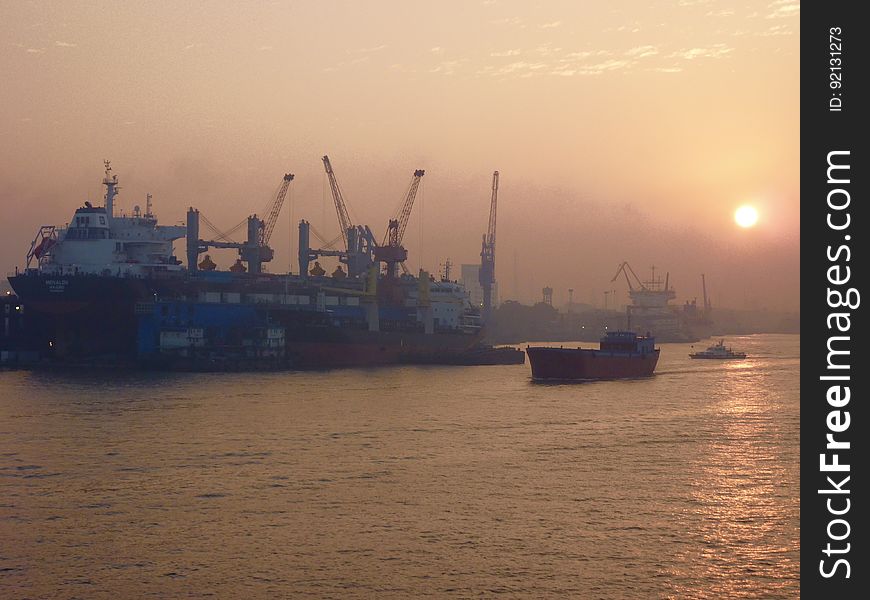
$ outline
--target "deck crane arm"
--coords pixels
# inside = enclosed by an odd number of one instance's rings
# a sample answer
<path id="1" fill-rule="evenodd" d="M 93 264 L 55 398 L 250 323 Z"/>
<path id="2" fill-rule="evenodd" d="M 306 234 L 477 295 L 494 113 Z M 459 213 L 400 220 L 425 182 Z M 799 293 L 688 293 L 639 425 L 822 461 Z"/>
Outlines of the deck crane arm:
<path id="1" fill-rule="evenodd" d="M 425 171 L 421 169 L 414 170 L 411 182 L 400 209 L 395 218 L 390 220 L 388 224 L 388 228 L 384 245 L 396 247 L 401 245 L 405 231 L 407 227 L 417 192 Z"/>
<path id="2" fill-rule="evenodd" d="M 618 267 L 616 272 L 610 282 L 616 281 L 621 272 L 624 275 L 630 291 L 634 291 L 635 289 L 629 276 L 629 272 L 633 276 L 640 289 L 644 289 L 645 287 L 639 278 L 630 266 L 627 261 L 623 261 Z"/>
<path id="3" fill-rule="evenodd" d="M 345 248 L 349 250 L 348 245 L 348 230 L 354 226 L 350 218 L 347 207 L 338 182 L 328 156 L 324 155 L 322 159 L 329 182 L 340 226 Z"/>
<path id="4" fill-rule="evenodd" d="M 267 246 L 277 221 L 291 182 L 294 178 L 293 173 L 286 173 L 283 178 L 275 199 L 268 209 L 268 216 L 260 231 L 260 237 L 259 241 L 261 246 Z"/>

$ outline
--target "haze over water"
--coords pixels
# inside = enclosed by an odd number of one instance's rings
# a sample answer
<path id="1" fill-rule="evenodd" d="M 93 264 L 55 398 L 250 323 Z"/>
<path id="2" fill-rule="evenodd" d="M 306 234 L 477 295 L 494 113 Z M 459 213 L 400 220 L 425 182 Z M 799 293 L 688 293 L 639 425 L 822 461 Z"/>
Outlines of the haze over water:
<path id="1" fill-rule="evenodd" d="M 577 302 L 602 304 L 604 292 L 614 287 L 626 303 L 624 282 L 609 283 L 617 265 L 627 259 L 644 279 L 652 265 L 669 274 L 680 302 L 701 297 L 700 274 L 705 272 L 714 307 L 799 309 L 799 2 L 795 0 L 710 0 L 594 2 L 502 0 L 419 2 L 177 2 L 154 0 L 147 2 L 3 2 L 0 27 L 0 201 L 0 274 L 21 265 L 40 224 L 63 225 L 86 200 L 101 204 L 102 159 L 111 159 L 122 186 L 116 207 L 129 213 L 152 192 L 155 212 L 164 224 L 178 223 L 192 204 L 224 231 L 266 206 L 286 171 L 297 176 L 272 240 L 277 255 L 269 270 L 283 273 L 295 258 L 295 222 L 305 217 L 329 240 L 340 233 L 319 157 L 329 154 L 354 217 L 381 238 L 416 168 L 427 170 L 405 239 L 411 268 L 437 273 L 448 257 L 454 264 L 477 263 L 487 222 L 492 171 L 501 171 L 497 273 L 501 299 L 539 300 L 542 286 L 552 286 L 559 306 L 573 287 Z M 759 210 L 759 224 L 747 231 L 733 224 L 734 210 L 749 203 Z M 235 252 L 212 251 L 222 269 L 234 263 Z"/>
<path id="2" fill-rule="evenodd" d="M 656 377 L 644 380 L 568 385 L 531 384 L 528 366 L 396 368 L 305 373 L 245 374 L 159 374 L 0 372 L 0 597 L 282 597 L 291 595 L 342 598 L 495 595 L 540 598 L 796 598 L 799 594 L 799 336 L 760 335 L 727 339 L 751 356 L 745 362 L 691 361 L 689 345 L 664 344 Z"/>

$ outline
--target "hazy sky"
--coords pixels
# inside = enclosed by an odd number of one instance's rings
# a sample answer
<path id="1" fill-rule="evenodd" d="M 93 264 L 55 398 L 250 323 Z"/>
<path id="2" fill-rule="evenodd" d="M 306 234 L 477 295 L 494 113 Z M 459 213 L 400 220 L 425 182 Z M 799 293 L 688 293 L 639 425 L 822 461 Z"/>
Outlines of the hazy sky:
<path id="1" fill-rule="evenodd" d="M 625 281 L 609 283 L 620 261 L 627 260 L 644 276 L 652 265 L 669 272 L 680 301 L 700 296 L 700 273 L 706 273 L 714 304 L 797 309 L 799 300 L 799 3 L 792 0 L 725 2 L 702 0 L 596 2 L 566 1 L 203 2 L 31 2 L 0 0 L 0 267 L 19 267 L 40 224 L 64 224 L 84 199 L 101 200 L 102 159 L 110 158 L 123 186 L 116 206 L 129 211 L 151 191 L 162 224 L 179 222 L 191 204 L 224 229 L 266 206 L 285 172 L 294 172 L 291 213 L 287 205 L 271 241 L 278 253 L 269 270 L 287 270 L 290 221 L 305 217 L 326 234 L 339 233 L 320 157 L 329 154 L 353 214 L 381 237 L 416 168 L 427 169 L 405 239 L 411 268 L 477 262 L 487 220 L 492 170 L 501 172 L 496 272 L 503 298 L 540 299 L 540 287 L 551 285 L 560 304 L 573 286 L 576 300 L 602 304 L 605 289 L 626 290 Z M 760 223 L 750 230 L 736 227 L 732 213 L 744 202 L 758 207 Z M 234 261 L 232 250 L 211 253 L 225 267 Z"/>

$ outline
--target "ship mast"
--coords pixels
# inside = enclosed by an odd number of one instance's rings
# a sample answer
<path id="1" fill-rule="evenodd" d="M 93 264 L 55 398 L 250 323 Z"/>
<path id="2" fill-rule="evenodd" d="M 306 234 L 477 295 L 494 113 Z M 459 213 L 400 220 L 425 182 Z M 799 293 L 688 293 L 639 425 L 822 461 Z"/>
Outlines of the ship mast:
<path id="1" fill-rule="evenodd" d="M 109 218 L 113 218 L 113 202 L 117 192 L 120 188 L 118 185 L 117 175 L 113 175 L 111 165 L 109 160 L 104 160 L 105 170 L 105 176 L 102 182 L 106 187 L 105 202 L 106 213 Z"/>

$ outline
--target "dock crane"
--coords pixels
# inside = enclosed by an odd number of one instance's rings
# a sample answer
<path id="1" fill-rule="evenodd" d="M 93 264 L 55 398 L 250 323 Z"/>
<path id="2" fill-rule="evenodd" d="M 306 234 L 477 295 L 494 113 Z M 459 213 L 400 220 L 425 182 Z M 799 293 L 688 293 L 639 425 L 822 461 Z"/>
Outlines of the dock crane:
<path id="1" fill-rule="evenodd" d="M 288 192 L 290 183 L 293 181 L 294 177 L 293 173 L 286 173 L 283 178 L 275 199 L 269 208 L 269 215 L 260 230 L 259 241 L 261 246 L 268 246 L 272 234 L 278 219 L 279 215 Z"/>
<path id="2" fill-rule="evenodd" d="M 632 284 L 629 274 L 633 277 L 638 286 L 638 290 L 645 290 L 646 288 L 627 261 L 623 261 L 618 267 L 616 272 L 611 281 L 611 283 L 617 280 L 620 274 L 624 274 L 630 292 L 635 291 L 635 288 Z"/>
<path id="3" fill-rule="evenodd" d="M 499 171 L 493 172 L 491 200 L 488 227 L 487 233 L 483 235 L 481 255 L 481 263 L 479 273 L 479 282 L 483 291 L 483 321 L 486 322 L 490 319 L 492 311 L 492 287 L 495 281 L 495 255 L 497 200 L 499 180 Z"/>
<path id="4" fill-rule="evenodd" d="M 247 217 L 247 240 L 243 242 L 234 242 L 229 239 L 229 234 L 243 224 L 236 225 L 231 232 L 223 233 L 218 230 L 197 210 L 191 207 L 187 214 L 187 248 L 188 270 L 197 271 L 198 255 L 210 248 L 236 248 L 239 252 L 239 270 L 244 270 L 240 262 L 246 262 L 250 273 L 262 273 L 262 263 L 271 261 L 274 257 L 274 251 L 268 244 L 287 194 L 290 184 L 294 178 L 293 173 L 286 173 L 283 178 L 275 197 L 263 212 L 269 214 L 265 221 L 261 219 L 255 214 Z M 200 240 L 199 235 L 200 218 L 217 233 L 217 240 Z"/>
<path id="5" fill-rule="evenodd" d="M 628 262 L 622 262 L 610 282 L 616 281 L 620 274 L 624 275 L 629 288 L 628 294 L 633 304 L 627 306 L 627 310 L 638 309 L 667 309 L 668 302 L 676 297 L 675 291 L 670 286 L 668 272 L 663 283 L 661 278 L 655 279 L 655 267 L 652 267 L 653 273 L 650 281 L 642 282 L 631 267 Z M 632 276 L 635 284 L 632 283 Z"/>
<path id="6" fill-rule="evenodd" d="M 322 159 L 332 194 L 344 246 L 341 250 L 330 249 L 331 243 L 327 243 L 325 248 L 315 249 L 310 248 L 311 224 L 303 219 L 299 224 L 299 252 L 300 274 L 306 277 L 310 262 L 322 256 L 334 256 L 347 265 L 349 277 L 358 277 L 365 274 L 374 261 L 372 255 L 376 244 L 372 233 L 368 226 L 356 225 L 352 221 L 340 186 L 328 156 L 324 155 Z"/>
<path id="7" fill-rule="evenodd" d="M 342 237 L 344 241 L 345 248 L 349 251 L 351 249 L 348 242 L 349 232 L 354 226 L 350 218 L 346 203 L 343 196 L 340 186 L 336 177 L 330 161 L 328 155 L 324 155 L 322 159 L 330 186 L 337 214 Z"/>
<path id="8" fill-rule="evenodd" d="M 413 174 L 410 184 L 403 201 L 395 217 L 389 220 L 387 230 L 382 243 L 374 248 L 374 257 L 376 261 L 386 263 L 385 271 L 388 278 L 395 278 L 398 274 L 398 265 L 403 264 L 408 256 L 408 252 L 402 245 L 403 237 L 409 221 L 410 216 L 418 189 L 425 171 L 421 169 L 416 169 Z"/>

